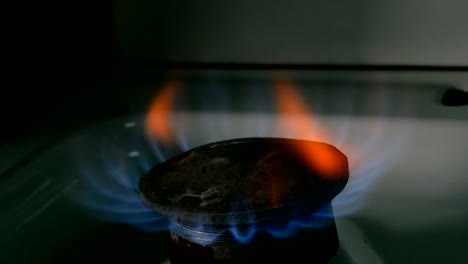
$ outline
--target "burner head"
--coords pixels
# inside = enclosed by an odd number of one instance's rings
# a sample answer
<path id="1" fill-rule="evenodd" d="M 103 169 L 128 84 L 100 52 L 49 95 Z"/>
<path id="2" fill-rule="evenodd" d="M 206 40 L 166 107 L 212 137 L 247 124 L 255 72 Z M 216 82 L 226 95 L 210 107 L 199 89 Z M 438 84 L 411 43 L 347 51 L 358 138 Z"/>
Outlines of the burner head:
<path id="1" fill-rule="evenodd" d="M 140 179 L 139 185 L 141 197 L 153 208 L 173 221 L 187 224 L 222 225 L 261 223 L 265 221 L 286 220 L 298 214 L 316 211 L 328 204 L 345 186 L 349 177 L 347 157 L 336 148 L 328 144 L 311 141 L 277 138 L 242 138 L 212 143 L 195 148 L 156 166 Z M 324 177 L 317 168 L 307 162 L 295 148 L 298 144 L 326 151 L 337 161 L 332 175 Z"/>
<path id="2" fill-rule="evenodd" d="M 172 264 L 187 263 L 270 263 L 274 262 L 295 263 L 312 263 L 326 263 L 336 254 L 339 244 L 331 205 L 331 201 L 344 187 L 348 180 L 348 164 L 346 156 L 333 146 L 324 143 L 302 140 L 275 138 L 243 138 L 212 143 L 195 148 L 156 166 L 140 179 L 139 185 L 141 197 L 158 212 L 168 217 L 171 223 L 170 230 L 171 237 L 170 258 Z M 276 231 L 289 227 L 291 222 L 311 219 L 311 214 L 321 224 L 314 228 L 305 228 L 281 238 L 275 235 Z M 297 150 L 297 146 L 313 149 L 312 153 L 325 155 L 327 159 L 332 158 L 333 167 L 324 172 L 321 164 L 315 166 Z M 248 239 L 239 239 L 238 230 L 247 230 Z"/>

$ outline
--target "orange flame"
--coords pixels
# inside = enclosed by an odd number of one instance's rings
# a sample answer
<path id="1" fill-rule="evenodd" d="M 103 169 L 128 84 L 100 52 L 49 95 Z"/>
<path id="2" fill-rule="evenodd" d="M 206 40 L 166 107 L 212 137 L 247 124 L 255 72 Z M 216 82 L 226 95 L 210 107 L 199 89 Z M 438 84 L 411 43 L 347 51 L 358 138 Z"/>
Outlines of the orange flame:
<path id="1" fill-rule="evenodd" d="M 281 78 L 275 82 L 276 92 L 276 99 L 278 110 L 287 122 L 280 123 L 283 129 L 286 129 L 290 132 L 294 133 L 296 137 L 302 139 L 320 141 L 325 143 L 329 142 L 325 133 L 323 132 L 304 102 L 292 81 L 286 78 Z M 307 163 L 319 172 L 323 177 L 342 176 L 337 174 L 338 170 L 341 170 L 340 162 L 336 158 L 332 149 L 326 145 L 310 147 L 309 145 L 300 143 L 293 146 L 301 155 Z"/>
<path id="2" fill-rule="evenodd" d="M 158 138 L 167 143 L 172 143 L 174 139 L 173 136 L 173 128 L 171 120 L 171 113 L 175 100 L 177 90 L 180 85 L 180 81 L 176 80 L 168 80 L 163 86 L 153 101 L 147 114 L 145 121 L 145 131 L 148 136 L 153 136 Z"/>

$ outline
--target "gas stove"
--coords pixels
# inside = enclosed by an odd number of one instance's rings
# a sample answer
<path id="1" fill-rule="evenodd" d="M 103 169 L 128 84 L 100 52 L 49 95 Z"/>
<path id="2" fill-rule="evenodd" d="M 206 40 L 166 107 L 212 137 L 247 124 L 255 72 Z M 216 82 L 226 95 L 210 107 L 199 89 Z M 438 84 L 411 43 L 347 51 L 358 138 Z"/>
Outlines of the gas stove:
<path id="1" fill-rule="evenodd" d="M 128 111 L 117 111 L 116 115 L 96 120 L 91 116 L 81 118 L 82 123 L 68 129 L 45 130 L 22 141 L 9 142 L 3 146 L 1 189 L 1 231 L 2 263 L 72 262 L 97 261 L 132 263 L 142 261 L 169 263 L 170 240 L 168 219 L 150 208 L 139 195 L 138 182 L 151 168 L 196 147 L 215 142 L 240 138 L 287 138 L 322 141 L 334 145 L 345 153 L 349 160 L 349 180 L 345 188 L 332 201 L 339 243 L 338 251 L 329 263 L 426 263 L 461 262 L 465 259 L 464 246 L 468 241 L 468 211 L 463 205 L 468 199 L 463 187 L 468 183 L 466 157 L 468 146 L 467 108 L 444 105 L 442 99 L 447 91 L 466 82 L 462 73 L 448 73 L 316 71 L 285 71 L 179 70 L 165 80 L 150 74 L 116 76 L 114 81 L 104 84 L 109 94 L 115 93 Z M 74 123 L 68 116 L 74 116 L 92 106 L 77 99 L 73 105 L 64 106 L 64 113 L 49 117 L 48 122 Z M 148 118 L 154 106 L 163 97 L 166 101 L 156 105 L 157 123 L 151 123 Z M 278 94 L 274 89 L 284 84 L 294 92 Z M 113 89 L 126 77 L 125 89 Z M 248 237 L 248 231 L 242 231 L 239 239 Z M 304 223 L 304 228 L 310 230 L 312 223 Z"/>

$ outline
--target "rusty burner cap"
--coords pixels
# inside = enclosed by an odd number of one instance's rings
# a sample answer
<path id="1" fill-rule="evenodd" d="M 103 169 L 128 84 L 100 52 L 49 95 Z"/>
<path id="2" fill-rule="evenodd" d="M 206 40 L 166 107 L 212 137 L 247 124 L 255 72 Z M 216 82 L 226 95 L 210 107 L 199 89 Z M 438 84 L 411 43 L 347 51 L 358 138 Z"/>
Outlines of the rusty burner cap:
<path id="1" fill-rule="evenodd" d="M 192 225 L 236 225 L 285 220 L 318 210 L 327 205 L 346 185 L 349 175 L 347 157 L 334 146 L 320 142 L 281 138 L 242 138 L 222 141 L 204 145 L 183 153 L 156 166 L 141 178 L 139 182 L 140 194 L 147 204 L 174 222 Z M 325 149 L 336 159 L 334 173 L 331 177 L 324 177 L 317 168 L 307 162 L 296 149 L 298 145 L 310 148 Z"/>

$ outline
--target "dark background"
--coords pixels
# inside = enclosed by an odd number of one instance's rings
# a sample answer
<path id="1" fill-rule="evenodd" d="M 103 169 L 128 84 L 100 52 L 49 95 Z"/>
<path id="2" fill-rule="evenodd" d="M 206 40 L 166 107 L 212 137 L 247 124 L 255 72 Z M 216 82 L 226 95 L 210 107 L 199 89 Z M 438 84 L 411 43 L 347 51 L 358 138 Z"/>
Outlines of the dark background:
<path id="1" fill-rule="evenodd" d="M 13 139 L 24 133 L 30 134 L 37 132 L 33 128 L 37 126 L 50 115 L 79 98 L 83 100 L 83 95 L 96 89 L 96 84 L 110 78 L 112 69 L 118 61 L 119 56 L 115 39 L 113 17 L 113 4 L 111 0 L 85 0 L 80 2 L 62 1 L 10 1 L 1 4 L 1 58 L 2 70 L 0 104 L 0 118 L 1 122 L 0 137 L 3 142 Z"/>

